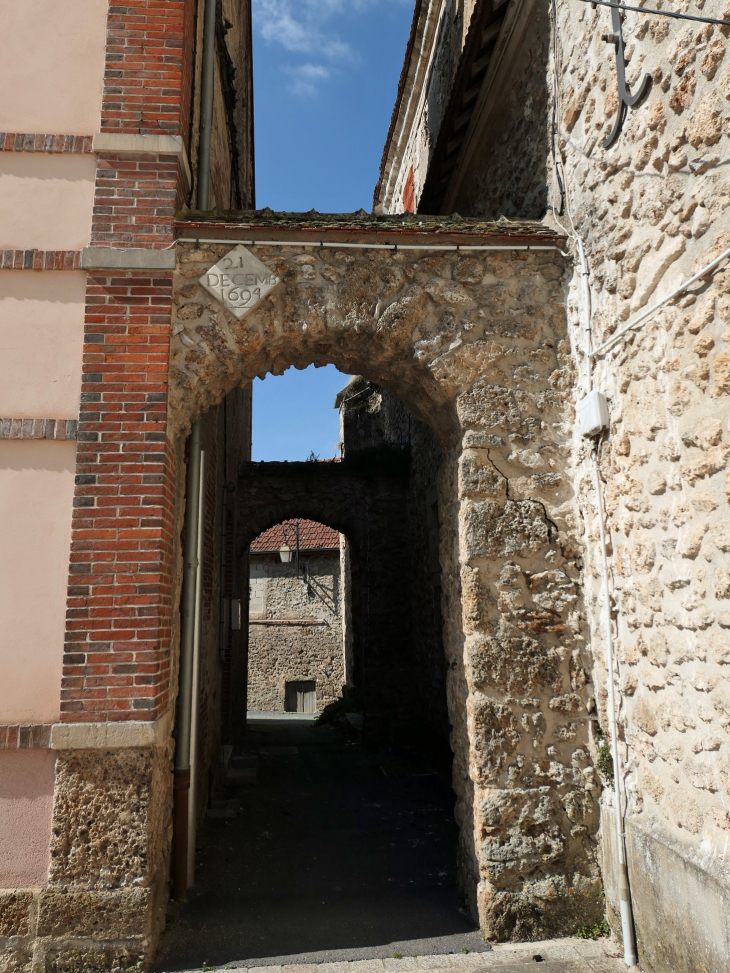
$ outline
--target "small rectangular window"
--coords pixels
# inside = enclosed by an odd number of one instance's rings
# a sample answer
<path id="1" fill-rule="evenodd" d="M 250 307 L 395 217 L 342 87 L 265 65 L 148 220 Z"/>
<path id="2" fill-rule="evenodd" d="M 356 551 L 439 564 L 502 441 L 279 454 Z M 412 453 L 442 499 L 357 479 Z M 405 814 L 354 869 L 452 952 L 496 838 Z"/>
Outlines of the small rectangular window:
<path id="1" fill-rule="evenodd" d="M 285 708 L 287 712 L 306 713 L 310 713 L 314 714 L 316 711 L 316 681 L 292 681 L 286 683 L 285 692 Z"/>

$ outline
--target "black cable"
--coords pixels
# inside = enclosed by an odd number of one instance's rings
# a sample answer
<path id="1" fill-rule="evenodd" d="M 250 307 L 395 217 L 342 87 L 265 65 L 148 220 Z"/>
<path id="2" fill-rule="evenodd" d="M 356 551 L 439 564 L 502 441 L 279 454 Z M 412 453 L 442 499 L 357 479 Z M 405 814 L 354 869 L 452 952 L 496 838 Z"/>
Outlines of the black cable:
<path id="1" fill-rule="evenodd" d="M 611 2 L 611 0 L 580 0 L 580 2 L 589 3 L 594 7 L 597 5 L 624 10 L 667 17 L 674 19 L 685 20 L 718 25 L 730 27 L 730 19 L 724 20 L 713 18 L 709 18 L 650 8 L 645 8 L 633 6 L 629 6 L 622 3 Z"/>

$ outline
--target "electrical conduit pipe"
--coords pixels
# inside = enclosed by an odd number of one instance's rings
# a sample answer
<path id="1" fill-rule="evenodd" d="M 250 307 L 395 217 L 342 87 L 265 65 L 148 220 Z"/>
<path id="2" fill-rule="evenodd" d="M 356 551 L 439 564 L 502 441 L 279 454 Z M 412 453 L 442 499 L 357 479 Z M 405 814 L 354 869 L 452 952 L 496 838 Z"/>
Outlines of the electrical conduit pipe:
<path id="1" fill-rule="evenodd" d="M 187 901 L 188 879 L 188 857 L 190 822 L 191 734 L 196 617 L 196 592 L 198 581 L 198 540 L 201 498 L 202 438 L 200 420 L 193 425 L 189 442 L 186 500 L 184 568 L 182 599 L 182 616 L 174 782 L 173 823 L 174 838 L 172 872 L 173 897 L 179 901 Z M 218 0 L 205 0 L 198 163 L 197 209 L 207 211 L 210 205 L 210 173 L 215 71 L 215 31 Z"/>
<path id="2" fill-rule="evenodd" d="M 174 772 L 173 832 L 174 836 L 172 871 L 173 897 L 179 901 L 187 901 L 188 878 L 187 853 L 189 822 L 190 757 L 194 650 L 196 622 L 195 599 L 198 575 L 198 530 L 201 500 L 202 433 L 200 420 L 193 425 L 189 439 L 186 496 L 184 559 L 184 571 L 181 604 L 181 636 Z"/>
<path id="3" fill-rule="evenodd" d="M 598 510 L 602 579 L 605 615 L 605 643 L 607 674 L 608 714 L 614 774 L 615 816 L 618 863 L 618 891 L 625 964 L 630 968 L 637 964 L 633 918 L 631 906 L 622 811 L 621 780 L 618 745 L 618 732 L 615 695 L 611 605 L 611 599 L 604 518 L 604 510 L 599 471 L 597 446 L 595 443 L 592 450 L 593 478 Z M 590 392 L 592 388 L 592 322 L 588 267 L 582 240 L 576 237 L 581 267 L 583 290 L 586 369 L 586 392 Z"/>

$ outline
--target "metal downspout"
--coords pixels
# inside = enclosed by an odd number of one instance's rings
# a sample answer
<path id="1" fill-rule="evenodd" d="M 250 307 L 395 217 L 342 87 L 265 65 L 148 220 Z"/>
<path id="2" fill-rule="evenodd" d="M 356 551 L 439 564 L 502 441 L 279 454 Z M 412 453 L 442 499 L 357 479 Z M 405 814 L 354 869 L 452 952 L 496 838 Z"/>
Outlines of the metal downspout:
<path id="1" fill-rule="evenodd" d="M 208 211 L 210 207 L 210 186 L 211 152 L 214 98 L 217 0 L 205 0 L 204 22 L 200 114 L 200 127 L 198 164 L 197 209 L 201 211 Z"/>
<path id="2" fill-rule="evenodd" d="M 188 806 L 190 783 L 190 757 L 194 644 L 196 625 L 195 600 L 198 570 L 198 526 L 199 522 L 202 430 L 200 420 L 193 425 L 190 436 L 187 475 L 185 525 L 184 568 L 181 608 L 181 639 L 177 712 L 173 815 L 174 839 L 173 862 L 173 897 L 179 901 L 186 901 L 188 885 L 187 878 Z"/>
<path id="3" fill-rule="evenodd" d="M 200 468 L 200 488 L 198 514 L 197 563 L 195 597 L 195 616 L 193 650 L 190 738 L 190 783 L 188 807 L 187 887 L 192 887 L 194 883 L 197 818 L 199 700 L 200 686 L 200 654 L 202 607 L 202 592 L 203 574 L 202 570 L 205 520 L 205 511 L 206 453 L 202 450 Z"/>

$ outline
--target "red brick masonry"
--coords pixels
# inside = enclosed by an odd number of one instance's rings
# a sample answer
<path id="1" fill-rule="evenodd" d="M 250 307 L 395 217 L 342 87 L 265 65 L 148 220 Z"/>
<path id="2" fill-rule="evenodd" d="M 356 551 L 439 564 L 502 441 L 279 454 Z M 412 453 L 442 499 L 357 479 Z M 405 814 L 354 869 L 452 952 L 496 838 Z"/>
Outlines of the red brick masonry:
<path id="1" fill-rule="evenodd" d="M 52 724 L 13 724 L 9 725 L 0 725 L 0 750 L 7 749 L 46 749 L 50 747 L 51 729 Z"/>
<path id="2" fill-rule="evenodd" d="M 92 153 L 92 136 L 48 134 L 8 133 L 0 132 L 0 151 L 62 153 Z"/>
<path id="3" fill-rule="evenodd" d="M 56 271 L 65 270 L 79 270 L 81 266 L 81 251 L 56 251 L 7 249 L 0 251 L 0 269 L 17 270 L 52 270 Z"/>
<path id="4" fill-rule="evenodd" d="M 154 719 L 167 709 L 169 698 L 174 460 L 166 435 L 166 415 L 172 273 L 132 271 L 88 274 L 82 380 L 61 708 L 63 722 Z"/>
<path id="5" fill-rule="evenodd" d="M 0 440 L 32 440 L 42 439 L 63 441 L 76 439 L 77 433 L 77 420 L 55 419 L 0 418 Z"/>

